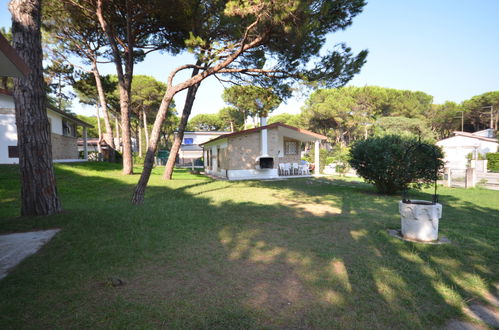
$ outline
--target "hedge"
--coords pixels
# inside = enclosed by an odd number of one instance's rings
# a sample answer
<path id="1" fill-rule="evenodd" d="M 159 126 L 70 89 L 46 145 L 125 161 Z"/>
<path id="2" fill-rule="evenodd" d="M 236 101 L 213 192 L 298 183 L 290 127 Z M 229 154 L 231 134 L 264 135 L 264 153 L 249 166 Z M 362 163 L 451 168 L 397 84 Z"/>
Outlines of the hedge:
<path id="1" fill-rule="evenodd" d="M 499 172 L 499 152 L 495 152 L 497 153 L 487 153 L 486 156 L 488 162 L 487 167 L 488 171 L 493 172 Z"/>

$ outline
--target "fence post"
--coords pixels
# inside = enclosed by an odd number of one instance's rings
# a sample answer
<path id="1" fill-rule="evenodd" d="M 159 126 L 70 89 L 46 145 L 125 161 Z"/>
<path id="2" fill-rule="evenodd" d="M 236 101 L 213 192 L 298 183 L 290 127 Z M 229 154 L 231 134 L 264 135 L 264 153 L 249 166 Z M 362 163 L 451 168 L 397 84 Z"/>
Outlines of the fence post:
<path id="1" fill-rule="evenodd" d="M 476 181 L 476 173 L 474 168 L 468 168 L 466 169 L 465 184 L 465 188 L 470 188 L 475 187 Z"/>

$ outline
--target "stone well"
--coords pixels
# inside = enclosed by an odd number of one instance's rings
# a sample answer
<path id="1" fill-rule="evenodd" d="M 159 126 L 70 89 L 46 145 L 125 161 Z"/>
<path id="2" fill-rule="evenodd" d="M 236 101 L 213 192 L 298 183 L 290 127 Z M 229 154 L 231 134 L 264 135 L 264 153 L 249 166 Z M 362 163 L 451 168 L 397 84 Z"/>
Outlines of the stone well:
<path id="1" fill-rule="evenodd" d="M 431 204 L 431 202 L 420 200 L 405 201 L 407 202 L 399 201 L 399 210 L 401 217 L 401 231 L 404 238 L 421 241 L 434 241 L 438 240 L 438 234 L 439 220 L 442 216 L 442 205 L 438 203 Z"/>

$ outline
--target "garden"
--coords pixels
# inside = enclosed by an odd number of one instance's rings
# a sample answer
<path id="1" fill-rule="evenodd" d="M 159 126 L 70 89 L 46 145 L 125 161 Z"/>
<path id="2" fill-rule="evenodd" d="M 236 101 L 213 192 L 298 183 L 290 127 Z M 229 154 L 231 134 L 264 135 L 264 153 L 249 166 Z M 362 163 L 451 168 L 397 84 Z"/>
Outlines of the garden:
<path id="1" fill-rule="evenodd" d="M 217 181 L 177 169 L 171 182 L 161 181 L 161 169 L 154 168 L 144 205 L 135 206 L 130 203 L 130 197 L 139 175 L 122 176 L 120 166 L 107 163 L 55 164 L 57 184 L 64 211 L 54 216 L 18 217 L 20 204 L 18 167 L 8 165 L 0 166 L 0 234 L 60 228 L 60 232 L 36 254 L 26 259 L 0 282 L 0 327 L 4 329 L 35 328 L 375 328 L 440 328 L 452 319 L 467 319 L 466 308 L 471 303 L 489 304 L 499 278 L 499 192 L 479 189 L 455 189 L 439 187 L 440 202 L 444 208 L 439 231 L 453 242 L 443 245 L 427 245 L 403 241 L 389 235 L 387 230 L 401 227 L 397 195 L 379 195 L 371 185 L 356 179 L 337 177 L 304 178 L 278 181 Z M 432 191 L 410 192 L 415 198 L 431 200 Z"/>

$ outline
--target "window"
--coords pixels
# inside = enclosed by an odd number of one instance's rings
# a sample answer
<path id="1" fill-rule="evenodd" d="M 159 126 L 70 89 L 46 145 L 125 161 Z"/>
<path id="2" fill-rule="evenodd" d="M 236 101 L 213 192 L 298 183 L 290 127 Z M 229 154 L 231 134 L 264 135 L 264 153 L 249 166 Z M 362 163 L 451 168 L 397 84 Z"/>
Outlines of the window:
<path id="1" fill-rule="evenodd" d="M 193 138 L 184 138 L 184 143 L 182 144 L 188 145 L 192 145 L 193 143 Z"/>
<path id="2" fill-rule="evenodd" d="M 19 153 L 18 146 L 8 146 L 8 157 L 11 158 L 19 158 Z"/>
<path id="3" fill-rule="evenodd" d="M 209 150 L 206 150 L 206 167 L 210 169 L 211 169 L 211 149 L 207 149 Z"/>
<path id="4" fill-rule="evenodd" d="M 298 142 L 296 141 L 285 141 L 285 150 L 284 154 L 287 155 L 294 155 L 298 154 Z"/>
<path id="5" fill-rule="evenodd" d="M 76 137 L 76 128 L 75 124 L 64 119 L 62 121 L 63 135 L 66 136 Z"/>

